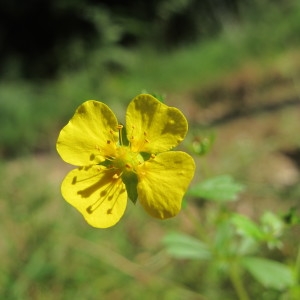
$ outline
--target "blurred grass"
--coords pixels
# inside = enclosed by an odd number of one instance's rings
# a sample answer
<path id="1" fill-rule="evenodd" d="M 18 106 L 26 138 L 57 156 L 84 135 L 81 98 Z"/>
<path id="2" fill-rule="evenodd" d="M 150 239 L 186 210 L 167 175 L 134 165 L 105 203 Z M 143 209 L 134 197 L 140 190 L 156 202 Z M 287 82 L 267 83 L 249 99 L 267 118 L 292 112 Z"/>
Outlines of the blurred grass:
<path id="1" fill-rule="evenodd" d="M 160 240 L 164 233 L 173 229 L 194 232 L 194 228 L 189 219 L 191 210 L 196 214 L 202 211 L 201 205 L 192 203 L 175 219 L 163 223 L 149 218 L 140 208 L 130 205 L 124 217 L 118 225 L 108 230 L 96 230 L 86 225 L 79 214 L 63 201 L 59 192 L 59 185 L 69 168 L 55 155 L 55 141 L 60 129 L 69 119 L 78 105 L 88 99 L 96 99 L 108 103 L 122 116 L 125 108 L 130 99 L 144 90 L 158 94 L 177 95 L 183 108 L 188 105 L 184 96 L 191 93 L 194 97 L 209 86 L 216 85 L 229 76 L 240 76 L 240 70 L 246 65 L 262 66 L 252 77 L 260 76 L 261 69 L 268 70 L 278 65 L 283 75 L 296 79 L 295 86 L 299 84 L 297 64 L 291 57 L 299 52 L 300 6 L 296 2 L 295 7 L 286 17 L 275 7 L 268 10 L 259 21 L 246 23 L 241 28 L 235 24 L 227 24 L 224 33 L 217 38 L 188 46 L 171 53 L 158 53 L 148 47 L 136 50 L 112 49 L 101 49 L 89 54 L 84 70 L 64 70 L 56 81 L 48 82 L 29 82 L 8 78 L 0 84 L 0 174 L 1 178 L 0 197 L 1 236 L 0 245 L 0 296 L 7 299 L 140 299 L 142 294 L 144 299 L 202 299 L 202 292 L 210 299 L 234 299 L 234 293 L 222 274 L 216 274 L 203 263 L 174 262 L 163 252 Z M 237 209 L 254 216 L 269 205 L 276 210 L 284 209 L 286 204 L 296 206 L 300 195 L 298 180 L 287 184 L 279 177 L 270 177 L 270 173 L 279 175 L 282 170 L 296 170 L 279 152 L 285 147 L 300 147 L 299 135 L 294 129 L 299 127 L 299 111 L 291 107 L 272 114 L 264 114 L 259 117 L 247 118 L 217 128 L 216 146 L 207 158 L 207 171 L 203 160 L 199 159 L 199 172 L 195 179 L 200 180 L 205 171 L 210 174 L 230 173 L 249 187 L 244 199 Z M 194 119 L 190 121 L 196 126 L 190 130 L 197 132 L 200 126 Z M 292 239 L 286 250 L 288 255 L 292 253 L 293 243 Z M 205 99 L 200 98 L 194 101 L 200 106 Z M 274 169 L 269 168 L 279 161 L 283 163 Z M 277 299 L 277 294 L 263 299 Z M 277 84 L 272 94 L 278 94 Z M 284 91 L 283 96 L 290 92 Z"/>
<path id="2" fill-rule="evenodd" d="M 148 299 L 161 296 L 165 299 L 189 299 L 194 293 L 179 285 L 162 278 L 162 273 L 168 273 L 166 267 L 170 262 L 164 253 L 150 254 L 151 251 L 157 250 L 160 241 L 151 242 L 154 236 L 159 237 L 166 225 L 158 226 L 155 221 L 149 220 L 145 223 L 145 213 L 139 208 L 140 212 L 136 212 L 131 204 L 122 222 L 109 230 L 97 230 L 88 226 L 79 214 L 62 200 L 57 187 L 57 183 L 63 176 L 63 170 L 57 175 L 57 168 L 61 165 L 54 160 L 44 159 L 40 157 L 13 162 L 1 166 L 2 186 L 17 187 L 2 190 L 0 216 L 2 220 L 0 230 L 1 238 L 0 257 L 0 294 L 3 299 L 103 299 L 138 299 L 146 287 L 148 292 L 143 298 Z M 153 237 L 141 239 L 141 235 L 152 231 Z M 45 170 L 45 176 L 41 178 L 42 170 Z M 117 253 L 123 248 L 122 254 Z M 135 232 L 138 226 L 139 232 Z"/>
<path id="3" fill-rule="evenodd" d="M 234 24 L 224 24 L 224 33 L 215 39 L 203 41 L 199 44 L 190 45 L 171 53 L 158 53 L 147 47 L 134 50 L 126 50 L 116 47 L 103 48 L 89 53 L 84 63 L 85 69 L 74 69 L 71 65 L 69 70 L 63 70 L 59 78 L 53 82 L 25 82 L 21 80 L 5 79 L 0 85 L 0 124 L 1 128 L 0 137 L 1 144 L 0 153 L 11 156 L 37 149 L 46 150 L 52 147 L 54 136 L 49 136 L 68 120 L 75 108 L 86 99 L 95 99 L 109 103 L 118 109 L 124 109 L 125 104 L 136 95 L 143 91 L 159 94 L 176 94 L 191 90 L 199 89 L 226 76 L 251 61 L 269 68 L 281 54 L 291 49 L 297 49 L 300 45 L 299 33 L 300 29 L 300 5 L 296 3 L 294 9 L 289 11 L 288 15 L 283 15 L 278 6 L 268 8 L 263 15 L 256 23 L 246 22 L 241 26 Z M 16 125 L 21 130 L 15 130 Z"/>

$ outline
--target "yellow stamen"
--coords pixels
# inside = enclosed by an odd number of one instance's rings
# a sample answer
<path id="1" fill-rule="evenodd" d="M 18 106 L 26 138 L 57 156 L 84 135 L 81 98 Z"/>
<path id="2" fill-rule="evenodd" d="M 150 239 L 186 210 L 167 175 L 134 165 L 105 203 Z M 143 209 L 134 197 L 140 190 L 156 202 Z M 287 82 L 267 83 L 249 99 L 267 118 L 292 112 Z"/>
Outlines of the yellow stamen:
<path id="1" fill-rule="evenodd" d="M 123 144 L 122 135 L 122 131 L 123 125 L 119 124 L 118 123 L 117 128 L 119 132 L 119 140 L 121 147 Z"/>

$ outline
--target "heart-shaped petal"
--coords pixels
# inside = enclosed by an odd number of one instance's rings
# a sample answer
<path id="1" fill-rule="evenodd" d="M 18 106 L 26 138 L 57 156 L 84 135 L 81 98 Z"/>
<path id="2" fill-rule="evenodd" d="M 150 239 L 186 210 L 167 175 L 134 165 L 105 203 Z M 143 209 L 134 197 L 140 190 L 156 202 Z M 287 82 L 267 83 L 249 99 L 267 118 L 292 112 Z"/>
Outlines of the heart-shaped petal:
<path id="1" fill-rule="evenodd" d="M 171 151 L 158 154 L 155 158 L 152 158 L 137 168 L 138 182 L 137 189 L 139 201 L 148 213 L 154 217 L 161 219 L 165 219 L 175 216 L 180 211 L 182 199 L 193 177 L 195 170 L 195 163 L 191 156 L 182 151 Z"/>
<path id="2" fill-rule="evenodd" d="M 64 161 L 65 161 L 76 166 L 84 166 L 97 164 L 103 161 L 108 157 L 114 156 L 118 139 L 117 119 L 108 106 L 101 102 L 90 100 L 80 105 L 72 118 L 66 126 L 61 131 L 58 138 L 56 146 L 58 152 Z"/>
<path id="3" fill-rule="evenodd" d="M 120 177 L 115 174 L 115 170 L 107 169 L 102 166 L 91 166 L 89 167 L 83 167 L 75 169 L 68 173 L 63 182 L 61 188 L 62 194 L 66 201 L 76 208 L 84 217 L 91 226 L 99 228 L 106 228 L 115 225 L 123 215 L 127 204 L 127 194 L 125 186 Z"/>
<path id="4" fill-rule="evenodd" d="M 127 108 L 126 119 L 127 138 L 130 141 L 132 152 L 138 152 L 157 153 L 166 151 L 178 145 L 184 138 L 188 129 L 188 123 L 181 111 L 176 108 L 167 106 L 148 94 L 141 94 L 132 100 Z"/>

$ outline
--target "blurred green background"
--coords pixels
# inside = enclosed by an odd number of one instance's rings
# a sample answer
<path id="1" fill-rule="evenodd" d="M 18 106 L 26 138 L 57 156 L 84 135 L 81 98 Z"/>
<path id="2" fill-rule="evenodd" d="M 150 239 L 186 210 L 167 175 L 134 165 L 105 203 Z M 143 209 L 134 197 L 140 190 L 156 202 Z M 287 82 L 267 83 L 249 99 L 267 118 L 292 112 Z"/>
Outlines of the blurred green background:
<path id="1" fill-rule="evenodd" d="M 68 121 L 79 104 L 89 99 L 103 101 L 115 111 L 120 121 L 124 120 L 125 107 L 133 97 L 142 92 L 147 92 L 164 98 L 165 103 L 180 108 L 189 120 L 190 130 L 182 148 L 195 156 L 197 167 L 194 184 L 215 175 L 229 174 L 246 187 L 237 201 L 229 205 L 230 210 L 240 213 L 256 220 L 265 211 L 283 214 L 291 208 L 298 210 L 300 197 L 300 141 L 299 130 L 300 108 L 300 2 L 295 0 L 203 0 L 109 1 L 83 0 L 9 1 L 0 2 L 0 219 L 0 298 L 9 299 L 238 299 L 227 277 L 214 271 L 211 267 L 203 262 L 172 259 L 165 250 L 162 240 L 165 235 L 172 231 L 196 235 L 199 223 L 210 218 L 215 209 L 203 199 L 186 196 L 185 207 L 177 217 L 163 222 L 151 219 L 139 205 L 129 204 L 125 215 L 115 227 L 104 230 L 96 230 L 87 225 L 77 211 L 64 202 L 60 194 L 60 184 L 65 175 L 72 167 L 62 162 L 55 150 L 56 139 L 60 130 Z M 289 234 L 283 237 L 284 247 L 274 252 L 262 248 L 260 254 L 290 263 L 296 255 L 300 228 L 296 226 Z M 251 299 L 281 299 L 279 291 L 265 288 L 246 276 Z M 204 156 L 197 155 L 196 144 L 214 135 L 212 149 Z"/>

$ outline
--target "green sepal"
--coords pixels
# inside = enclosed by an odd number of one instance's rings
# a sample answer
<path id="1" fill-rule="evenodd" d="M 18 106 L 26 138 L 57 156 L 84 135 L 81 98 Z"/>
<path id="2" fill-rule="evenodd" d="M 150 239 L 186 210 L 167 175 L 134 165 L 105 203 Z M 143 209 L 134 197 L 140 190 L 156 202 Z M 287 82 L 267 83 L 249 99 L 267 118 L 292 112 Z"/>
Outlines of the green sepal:
<path id="1" fill-rule="evenodd" d="M 112 163 L 111 160 L 106 160 L 98 164 L 99 165 L 103 166 L 107 168 L 111 168 L 112 167 Z"/>
<path id="2" fill-rule="evenodd" d="M 150 153 L 142 152 L 140 152 L 140 154 L 143 158 L 145 162 L 146 161 L 150 159 L 151 155 Z"/>
<path id="3" fill-rule="evenodd" d="M 127 193 L 130 200 L 135 204 L 137 200 L 138 197 L 137 190 L 138 179 L 136 174 L 132 172 L 127 172 L 122 175 L 122 179 L 126 187 Z"/>

